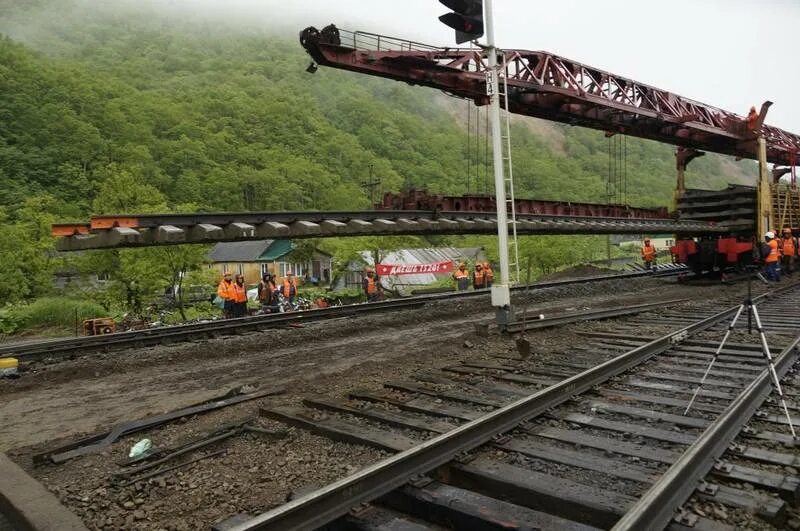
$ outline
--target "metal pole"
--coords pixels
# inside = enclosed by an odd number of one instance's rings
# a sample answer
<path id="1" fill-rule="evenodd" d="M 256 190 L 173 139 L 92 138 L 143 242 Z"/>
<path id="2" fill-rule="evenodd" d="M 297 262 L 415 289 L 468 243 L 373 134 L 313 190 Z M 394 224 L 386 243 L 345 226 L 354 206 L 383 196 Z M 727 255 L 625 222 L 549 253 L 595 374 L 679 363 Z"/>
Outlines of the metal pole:
<path id="1" fill-rule="evenodd" d="M 489 71 L 487 89 L 490 93 L 489 117 L 491 126 L 497 214 L 498 244 L 498 252 L 500 264 L 500 283 L 492 285 L 491 292 L 492 305 L 497 308 L 496 316 L 498 324 L 502 326 L 509 322 L 511 317 L 511 310 L 509 282 L 508 228 L 505 184 L 504 177 L 499 98 L 499 84 L 497 66 L 497 51 L 495 47 L 492 0 L 485 0 L 485 24 Z"/>

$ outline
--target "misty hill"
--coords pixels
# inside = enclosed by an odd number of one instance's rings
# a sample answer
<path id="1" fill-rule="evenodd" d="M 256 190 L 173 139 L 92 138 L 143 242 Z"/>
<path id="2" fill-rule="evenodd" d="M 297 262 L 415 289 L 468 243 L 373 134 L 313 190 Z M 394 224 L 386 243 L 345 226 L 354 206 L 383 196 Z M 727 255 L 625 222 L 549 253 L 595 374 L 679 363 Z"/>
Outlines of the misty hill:
<path id="1" fill-rule="evenodd" d="M 102 3 L 29 0 L 5 6 L 0 31 L 8 36 L 0 42 L 0 203 L 12 214 L 22 198 L 48 193 L 60 201 L 63 214 L 84 218 L 104 181 L 154 187 L 170 205 L 189 203 L 203 210 L 280 209 L 347 209 L 369 206 L 368 191 L 361 186 L 371 170 L 385 192 L 411 185 L 450 194 L 490 190 L 490 172 L 486 163 L 485 111 L 430 89 L 322 68 L 314 76 L 304 72 L 309 60 L 293 36 L 275 35 L 256 28 L 198 20 L 193 22 L 133 8 L 111 10 Z M 512 135 L 517 196 L 603 202 L 609 166 L 609 140 L 600 132 L 515 116 Z M 631 138 L 627 140 L 626 174 L 629 204 L 668 205 L 674 183 L 673 147 Z M 707 188 L 752 181 L 748 163 L 711 155 L 691 163 L 688 186 Z M 467 135 L 467 112 L 472 135 Z"/>

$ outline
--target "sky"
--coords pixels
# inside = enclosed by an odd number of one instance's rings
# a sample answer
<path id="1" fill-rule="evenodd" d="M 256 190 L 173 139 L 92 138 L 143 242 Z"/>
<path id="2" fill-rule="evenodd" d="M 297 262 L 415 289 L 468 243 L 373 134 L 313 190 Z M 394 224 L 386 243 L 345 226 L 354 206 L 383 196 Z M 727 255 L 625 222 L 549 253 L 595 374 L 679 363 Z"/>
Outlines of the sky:
<path id="1" fill-rule="evenodd" d="M 493 0 L 496 40 L 499 47 L 548 51 L 745 116 L 751 104 L 757 107 L 766 99 L 775 102 L 768 114 L 767 123 L 800 135 L 800 70 L 797 57 L 800 49 L 800 0 L 560 0 L 547 2 L 532 0 Z M 449 10 L 436 0 L 407 0 L 403 2 L 382 0 L 148 0 L 152 4 L 178 12 L 188 9 L 215 17 L 240 18 L 267 28 L 298 30 L 310 25 L 320 28 L 332 22 L 342 29 L 368 31 L 438 45 L 454 45 L 453 31 L 437 20 Z"/>

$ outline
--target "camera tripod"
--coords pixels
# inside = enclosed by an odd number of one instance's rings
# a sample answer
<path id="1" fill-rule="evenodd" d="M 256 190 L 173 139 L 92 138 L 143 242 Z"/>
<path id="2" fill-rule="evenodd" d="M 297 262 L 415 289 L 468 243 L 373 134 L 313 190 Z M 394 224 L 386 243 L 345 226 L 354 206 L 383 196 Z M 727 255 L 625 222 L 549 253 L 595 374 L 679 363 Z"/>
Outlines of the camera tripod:
<path id="1" fill-rule="evenodd" d="M 697 397 L 709 374 L 714 364 L 717 360 L 741 315 L 746 311 L 748 322 L 748 333 L 752 335 L 752 325 L 754 320 L 759 335 L 763 354 L 766 361 L 773 385 L 778 395 L 793 438 L 797 438 L 790 414 L 788 410 L 770 350 L 757 308 L 752 299 L 752 279 L 756 272 L 748 276 L 748 284 L 747 297 L 739 307 L 722 340 L 707 368 L 686 409 L 684 415 L 688 413 Z"/>

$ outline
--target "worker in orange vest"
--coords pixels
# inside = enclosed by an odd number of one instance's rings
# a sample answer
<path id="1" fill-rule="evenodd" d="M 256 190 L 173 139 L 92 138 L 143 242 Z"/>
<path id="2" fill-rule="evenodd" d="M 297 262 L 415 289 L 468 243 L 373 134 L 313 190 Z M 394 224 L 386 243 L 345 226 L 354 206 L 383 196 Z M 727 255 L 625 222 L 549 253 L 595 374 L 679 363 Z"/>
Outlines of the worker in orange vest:
<path id="1" fill-rule="evenodd" d="M 487 287 L 486 282 L 487 281 L 486 272 L 483 268 L 482 263 L 476 263 L 474 272 L 472 276 L 473 284 L 473 289 L 484 289 Z"/>
<path id="2" fill-rule="evenodd" d="M 293 304 L 297 293 L 297 287 L 296 280 L 292 271 L 288 271 L 283 281 L 282 289 L 282 293 L 283 297 L 287 299 L 290 304 Z"/>
<path id="3" fill-rule="evenodd" d="M 261 310 L 264 313 L 275 313 L 277 306 L 277 286 L 274 279 L 274 274 L 267 272 L 262 275 L 262 280 L 258 286 L 258 299 L 262 306 Z"/>
<path id="4" fill-rule="evenodd" d="M 775 239 L 775 235 L 771 230 L 765 234 L 766 247 L 765 248 L 766 256 L 764 257 L 765 267 L 765 272 L 768 280 L 777 282 L 780 281 L 780 271 L 778 266 L 780 259 L 780 255 L 779 242 Z"/>
<path id="5" fill-rule="evenodd" d="M 453 276 L 456 282 L 456 287 L 457 291 L 464 291 L 468 290 L 470 277 L 469 273 L 466 269 L 466 265 L 462 262 L 454 273 Z"/>
<path id="6" fill-rule="evenodd" d="M 656 247 L 652 245 L 649 238 L 646 238 L 643 245 L 641 249 L 641 253 L 646 269 L 650 270 L 656 259 Z"/>
<path id="7" fill-rule="evenodd" d="M 232 285 L 233 289 L 234 298 L 233 313 L 233 317 L 243 317 L 247 315 L 247 296 L 246 287 L 244 284 L 244 276 L 241 274 L 237 274 Z"/>
<path id="8" fill-rule="evenodd" d="M 781 270 L 791 277 L 794 269 L 795 258 L 798 254 L 798 241 L 796 237 L 794 237 L 790 228 L 784 228 L 782 232 L 782 237 L 779 243 L 782 254 L 782 261 Z"/>
<path id="9" fill-rule="evenodd" d="M 217 294 L 223 301 L 223 318 L 229 318 L 233 317 L 234 311 L 234 302 L 235 296 L 231 274 L 229 271 L 223 271 L 223 278 L 218 285 Z"/>
<path id="10" fill-rule="evenodd" d="M 362 280 L 362 284 L 365 295 L 368 302 L 375 302 L 380 300 L 381 296 L 381 287 L 379 279 L 375 274 L 374 270 L 370 267 L 365 268 L 365 276 Z"/>
<path id="11" fill-rule="evenodd" d="M 745 121 L 748 131 L 755 132 L 759 116 L 755 106 L 751 106 L 751 107 Z"/>
<path id="12" fill-rule="evenodd" d="M 494 277 L 492 268 L 489 261 L 483 263 L 483 269 L 486 281 L 486 287 L 491 289 Z"/>

